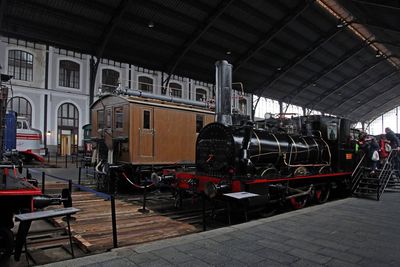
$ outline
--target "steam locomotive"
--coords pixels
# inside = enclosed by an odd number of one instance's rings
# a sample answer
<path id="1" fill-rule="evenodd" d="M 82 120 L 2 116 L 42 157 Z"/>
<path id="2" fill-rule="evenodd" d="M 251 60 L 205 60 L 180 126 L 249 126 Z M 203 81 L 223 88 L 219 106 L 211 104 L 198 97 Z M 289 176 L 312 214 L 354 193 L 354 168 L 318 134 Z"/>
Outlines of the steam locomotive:
<path id="1" fill-rule="evenodd" d="M 257 129 L 252 121 L 241 118 L 236 118 L 230 111 L 229 95 L 231 86 L 231 65 L 225 61 L 217 62 L 216 85 L 217 89 L 216 122 L 207 125 L 200 131 L 196 143 L 196 173 L 177 173 L 177 189 L 182 197 L 182 192 L 201 193 L 211 198 L 226 193 L 246 191 L 259 195 L 264 201 L 269 202 L 288 200 L 296 208 L 302 208 L 308 200 L 313 198 L 318 202 L 324 202 L 328 199 L 331 189 L 339 187 L 346 188 L 355 164 L 355 152 L 350 133 L 350 121 L 332 116 L 301 116 L 292 118 L 286 121 L 284 126 L 278 118 L 273 126 Z"/>

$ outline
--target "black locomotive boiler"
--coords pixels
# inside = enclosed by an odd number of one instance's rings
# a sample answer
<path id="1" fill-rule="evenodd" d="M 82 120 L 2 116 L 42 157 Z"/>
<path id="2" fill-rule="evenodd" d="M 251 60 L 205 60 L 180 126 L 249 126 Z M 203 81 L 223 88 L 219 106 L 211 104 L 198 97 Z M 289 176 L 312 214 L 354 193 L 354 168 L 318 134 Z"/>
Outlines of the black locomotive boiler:
<path id="1" fill-rule="evenodd" d="M 319 202 L 326 202 L 332 188 L 346 187 L 354 167 L 355 152 L 350 140 L 350 121 L 339 117 L 317 115 L 293 117 L 285 123 L 285 127 L 279 127 L 280 119 L 276 120 L 277 127 L 262 129 L 256 129 L 251 121 L 242 120 L 237 122 L 234 116 L 230 118 L 230 103 L 224 103 L 228 108 L 224 109 L 224 104 L 218 105 L 222 109 L 217 111 L 217 122 L 205 126 L 199 133 L 196 144 L 196 173 L 177 173 L 177 186 L 179 190 L 200 193 L 204 193 L 210 197 L 223 193 L 244 191 L 258 194 L 266 201 L 270 202 L 288 200 L 296 208 L 302 207 L 308 199 L 314 198 Z M 230 86 L 230 66 L 227 62 L 217 63 L 217 99 L 231 99 L 227 96 Z"/>

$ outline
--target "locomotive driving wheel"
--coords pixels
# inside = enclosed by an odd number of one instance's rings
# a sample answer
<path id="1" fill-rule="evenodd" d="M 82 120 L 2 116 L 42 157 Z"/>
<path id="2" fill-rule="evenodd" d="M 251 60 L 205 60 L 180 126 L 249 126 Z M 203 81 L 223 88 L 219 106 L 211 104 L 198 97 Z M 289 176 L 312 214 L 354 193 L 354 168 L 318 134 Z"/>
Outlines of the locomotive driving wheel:
<path id="1" fill-rule="evenodd" d="M 290 198 L 289 201 L 291 205 L 294 209 L 300 209 L 304 208 L 307 203 L 309 196 L 307 195 L 303 196 L 294 197 Z"/>
<path id="2" fill-rule="evenodd" d="M 325 185 L 321 185 L 315 188 L 314 194 L 314 198 L 317 203 L 320 204 L 324 203 L 328 200 L 330 193 L 331 188 L 330 184 L 323 184 Z"/>

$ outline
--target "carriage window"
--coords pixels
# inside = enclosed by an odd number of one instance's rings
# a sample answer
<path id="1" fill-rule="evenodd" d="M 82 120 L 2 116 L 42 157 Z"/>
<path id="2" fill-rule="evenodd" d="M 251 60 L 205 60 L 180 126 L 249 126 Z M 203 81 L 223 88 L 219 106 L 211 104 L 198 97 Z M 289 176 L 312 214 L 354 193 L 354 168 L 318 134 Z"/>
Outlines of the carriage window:
<path id="1" fill-rule="evenodd" d="M 196 115 L 196 133 L 199 133 L 202 128 L 203 128 L 204 124 L 204 116 L 200 115 Z"/>
<path id="2" fill-rule="evenodd" d="M 104 127 L 104 111 L 102 110 L 98 110 L 97 113 L 97 119 L 98 129 L 103 129 Z"/>
<path id="3" fill-rule="evenodd" d="M 22 129 L 22 122 L 21 121 L 17 121 L 17 129 Z"/>
<path id="4" fill-rule="evenodd" d="M 117 108 L 115 108 L 115 113 L 114 117 L 115 121 L 115 128 L 118 129 L 122 129 L 123 127 L 123 108 L 121 107 Z"/>
<path id="5" fill-rule="evenodd" d="M 111 128 L 112 124 L 112 113 L 111 109 L 108 109 L 106 112 L 106 128 Z"/>
<path id="6" fill-rule="evenodd" d="M 28 129 L 28 126 L 26 122 L 24 120 L 23 125 L 23 129 Z"/>
<path id="7" fill-rule="evenodd" d="M 146 129 L 150 129 L 150 111 L 145 110 L 143 114 L 143 128 Z"/>

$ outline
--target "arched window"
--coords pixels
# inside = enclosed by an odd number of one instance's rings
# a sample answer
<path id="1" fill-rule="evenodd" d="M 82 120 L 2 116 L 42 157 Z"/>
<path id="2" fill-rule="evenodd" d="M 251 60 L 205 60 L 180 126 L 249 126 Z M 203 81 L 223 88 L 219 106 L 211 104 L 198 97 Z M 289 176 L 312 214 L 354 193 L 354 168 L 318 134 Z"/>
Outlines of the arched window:
<path id="1" fill-rule="evenodd" d="M 196 101 L 205 101 L 207 98 L 207 91 L 205 89 L 197 88 L 196 91 Z"/>
<path id="2" fill-rule="evenodd" d="M 79 113 L 77 108 L 74 104 L 70 103 L 63 103 L 59 108 L 57 114 L 58 133 L 57 137 L 58 141 L 58 152 L 62 155 L 69 155 L 78 152 L 78 141 L 79 119 Z"/>
<path id="3" fill-rule="evenodd" d="M 74 88 L 80 89 L 80 65 L 77 63 L 72 61 L 66 60 L 60 60 L 59 69 L 59 86 Z"/>
<path id="4" fill-rule="evenodd" d="M 180 84 L 176 83 L 170 83 L 169 85 L 170 91 L 170 95 L 173 97 L 182 98 L 182 86 Z"/>
<path id="5" fill-rule="evenodd" d="M 33 55 L 27 52 L 19 50 L 9 50 L 8 55 L 8 74 L 13 76 L 14 79 L 26 81 L 32 81 L 33 79 Z"/>
<path id="6" fill-rule="evenodd" d="M 153 84 L 154 82 L 152 78 L 145 76 L 139 76 L 138 79 L 138 84 L 139 90 L 144 92 L 148 92 L 152 93 L 153 91 Z"/>
<path id="7" fill-rule="evenodd" d="M 27 119 L 29 122 L 31 126 L 32 122 L 32 108 L 31 104 L 26 98 L 22 97 L 13 97 L 9 100 L 8 104 L 7 109 L 10 110 L 17 112 L 17 116 L 21 116 L 27 118 Z"/>
<path id="8" fill-rule="evenodd" d="M 244 98 L 240 98 L 239 101 L 239 110 L 241 114 L 247 115 L 247 100 Z"/>
<path id="9" fill-rule="evenodd" d="M 119 72 L 112 69 L 102 69 L 102 88 L 104 92 L 113 92 L 118 86 L 120 73 Z"/>

